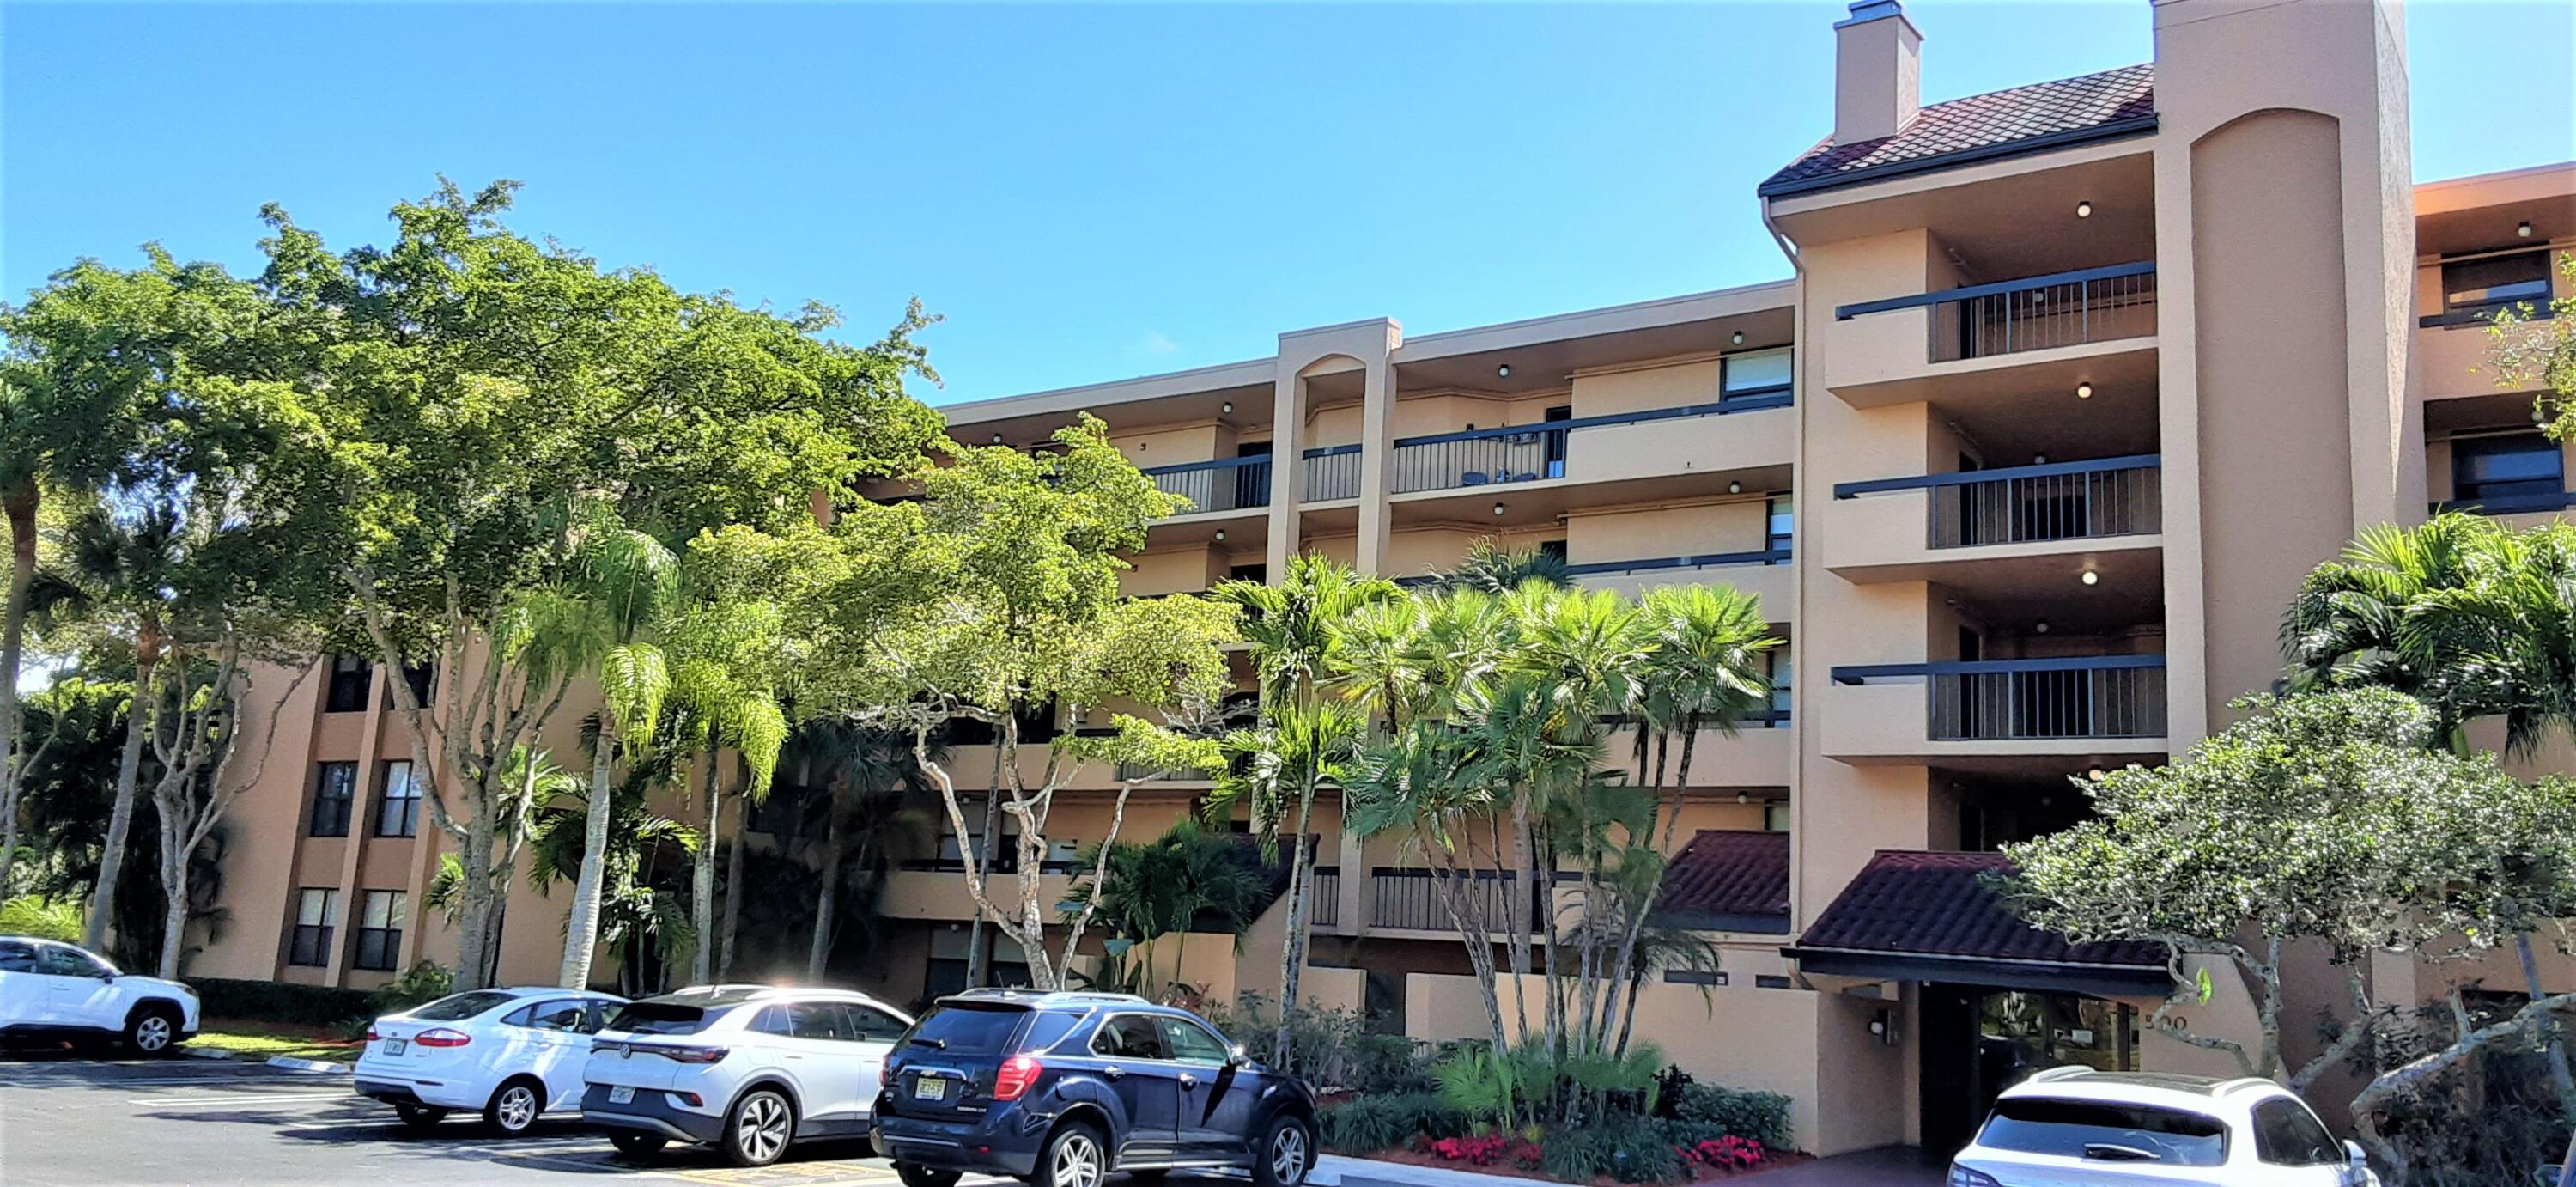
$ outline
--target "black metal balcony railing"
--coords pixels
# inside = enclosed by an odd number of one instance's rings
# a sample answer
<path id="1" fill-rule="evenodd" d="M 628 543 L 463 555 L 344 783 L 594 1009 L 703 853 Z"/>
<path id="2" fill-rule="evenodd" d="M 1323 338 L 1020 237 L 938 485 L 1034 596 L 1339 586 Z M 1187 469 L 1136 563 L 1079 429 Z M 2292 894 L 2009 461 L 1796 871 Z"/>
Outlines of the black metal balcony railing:
<path id="1" fill-rule="evenodd" d="M 2156 264 L 2149 261 L 2072 271 L 1841 306 L 1836 309 L 1837 320 L 1915 307 L 1929 307 L 1929 361 L 1946 362 L 2155 334 Z"/>
<path id="2" fill-rule="evenodd" d="M 2159 655 L 2124 655 L 1835 667 L 1829 675 L 1836 684 L 1860 684 L 1875 680 L 1923 678 L 1930 682 L 1928 738 L 1940 741 L 2149 738 L 2166 732 L 2165 659 Z"/>
<path id="3" fill-rule="evenodd" d="M 2506 515 L 2554 512 L 2576 508 L 2576 492 L 2540 492 L 2436 502 L 2429 506 L 2433 513 L 2457 512 L 2491 515 Z"/>
<path id="4" fill-rule="evenodd" d="M 1785 565 L 1791 561 L 1791 549 L 1784 548 L 1727 553 L 1598 562 L 1568 565 L 1566 569 L 1567 576 L 1576 577 L 1674 569 L 1692 569 L 1716 567 Z"/>
<path id="5" fill-rule="evenodd" d="M 1361 472 L 1361 447 L 1356 444 L 1306 450 L 1303 456 L 1304 482 L 1302 502 L 1317 502 L 1355 498 L 1359 495 Z"/>
<path id="6" fill-rule="evenodd" d="M 1981 470 L 1836 484 L 1833 495 L 1838 500 L 1897 490 L 1922 489 L 1929 491 L 1928 547 L 1948 548 L 2156 533 L 2161 525 L 2160 455 L 2134 455 L 2094 460 Z"/>
<path id="7" fill-rule="evenodd" d="M 1340 872 L 1339 867 L 1318 867 L 1310 871 L 1311 889 L 1309 908 L 1313 927 L 1330 928 L 1338 925 Z"/>
<path id="8" fill-rule="evenodd" d="M 1513 871 L 1476 871 L 1473 876 L 1451 875 L 1426 869 L 1380 867 L 1371 872 L 1371 927 L 1454 932 L 1457 926 L 1444 900 L 1440 880 L 1450 879 L 1468 884 L 1465 889 L 1475 897 L 1463 906 L 1471 920 L 1480 920 L 1487 931 L 1509 933 L 1512 895 L 1519 881 Z M 1526 910 L 1533 932 L 1547 925 L 1548 918 L 1543 883 L 1532 886 Z"/>
<path id="9" fill-rule="evenodd" d="M 1390 458 L 1389 489 L 1396 494 L 1566 477 L 1578 430 L 1789 407 L 1793 401 L 1792 388 L 1785 386 L 1736 392 L 1717 402 L 1530 424 L 1418 436 L 1396 440 Z"/>
<path id="10" fill-rule="evenodd" d="M 1268 506 L 1271 499 L 1272 459 L 1266 454 L 1150 468 L 1143 471 L 1160 490 L 1191 500 L 1191 513 L 1248 509 Z"/>
<path id="11" fill-rule="evenodd" d="M 966 867 L 963 859 L 955 857 L 905 859 L 898 863 L 898 869 L 909 872 L 963 873 Z M 1091 867 L 1080 861 L 1071 859 L 1045 859 L 1040 862 L 1040 873 L 1045 874 L 1071 874 L 1089 871 Z M 1016 874 L 1018 869 L 1016 853 L 997 853 L 986 871 L 993 874 Z"/>

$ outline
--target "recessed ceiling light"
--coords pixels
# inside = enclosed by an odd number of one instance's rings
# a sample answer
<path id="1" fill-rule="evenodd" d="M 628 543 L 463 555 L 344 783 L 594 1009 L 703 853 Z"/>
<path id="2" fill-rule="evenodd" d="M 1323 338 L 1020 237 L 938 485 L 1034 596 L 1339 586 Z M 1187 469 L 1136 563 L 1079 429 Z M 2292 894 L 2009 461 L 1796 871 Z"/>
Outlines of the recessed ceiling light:
<path id="1" fill-rule="evenodd" d="M 2527 219 L 2518 224 L 2516 233 L 2519 238 L 2530 238 L 2534 234 L 2532 225 Z"/>
<path id="2" fill-rule="evenodd" d="M 2084 585 L 2091 586 L 2098 584 L 2099 576 L 2095 570 L 2087 569 L 2081 575 L 2081 580 Z"/>
<path id="3" fill-rule="evenodd" d="M 2098 781 L 2102 780 L 2106 774 L 2103 768 L 2097 767 L 2093 767 L 2088 772 L 2088 776 L 2091 780 Z"/>
<path id="4" fill-rule="evenodd" d="M 2074 393 L 2078 399 L 2089 399 L 2093 394 L 2093 386 L 2088 382 L 2078 383 Z"/>
<path id="5" fill-rule="evenodd" d="M 1745 341 L 1745 334 L 1740 330 L 1732 333 L 1730 340 L 1732 345 L 1742 345 Z"/>
<path id="6" fill-rule="evenodd" d="M 2088 201 L 2079 201 L 2076 207 L 2076 213 L 2078 218 L 2089 218 L 2092 212 L 2092 204 Z"/>
<path id="7" fill-rule="evenodd" d="M 1221 404 L 1221 414 L 1231 414 L 1235 411 L 1235 406 L 1230 400 Z"/>
<path id="8" fill-rule="evenodd" d="M 1506 510 L 1505 503 L 1498 502 L 1493 505 L 1492 513 L 1496 516 L 1500 516 L 1504 515 Z"/>
<path id="9" fill-rule="evenodd" d="M 1510 374 L 1511 370 L 1509 364 L 1503 364 L 1497 367 L 1498 377 L 1503 377 L 1507 378 Z"/>
<path id="10" fill-rule="evenodd" d="M 2049 623 L 2045 619 L 2035 622 L 2034 627 L 2034 632 L 2040 634 L 2048 634 L 2051 628 Z"/>
<path id="11" fill-rule="evenodd" d="M 991 438 L 991 443 L 995 445 L 1001 445 L 1004 441 L 1003 435 L 999 433 L 994 433 Z"/>
<path id="12" fill-rule="evenodd" d="M 1741 493 L 1742 489 L 1742 485 L 1740 481 L 1731 481 L 1728 486 L 1728 493 L 1733 494 Z"/>
<path id="13" fill-rule="evenodd" d="M 1227 539 L 1227 533 L 1225 529 L 1220 528 L 1213 531 L 1214 539 L 1218 542 L 1225 542 Z"/>

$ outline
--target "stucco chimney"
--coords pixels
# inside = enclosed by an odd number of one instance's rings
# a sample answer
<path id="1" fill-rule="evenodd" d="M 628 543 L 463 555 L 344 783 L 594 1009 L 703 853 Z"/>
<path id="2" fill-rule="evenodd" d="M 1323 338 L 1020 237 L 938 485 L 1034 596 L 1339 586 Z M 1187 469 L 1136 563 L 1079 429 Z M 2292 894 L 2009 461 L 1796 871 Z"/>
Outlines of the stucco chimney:
<path id="1" fill-rule="evenodd" d="M 1842 145 L 1885 138 L 1905 129 L 1919 109 L 1919 64 L 1921 36 L 1905 16 L 1899 0 L 1858 0 L 1850 5 L 1850 17 L 1836 24 L 1837 56 L 1835 144 Z"/>

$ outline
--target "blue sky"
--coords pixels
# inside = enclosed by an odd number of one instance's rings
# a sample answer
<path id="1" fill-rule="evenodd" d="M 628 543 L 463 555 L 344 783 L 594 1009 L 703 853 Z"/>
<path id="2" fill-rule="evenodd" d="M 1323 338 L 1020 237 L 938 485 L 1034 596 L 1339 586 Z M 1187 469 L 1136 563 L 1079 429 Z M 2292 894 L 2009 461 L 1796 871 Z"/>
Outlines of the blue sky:
<path id="1" fill-rule="evenodd" d="M 1419 333 L 1730 286 L 1787 274 L 1756 217 L 1753 184 L 1818 138 L 1830 120 L 1832 3 L 1593 6 L 1075 5 L 114 5 L 10 2 L 0 24 L 0 290 L 13 300 L 76 255 L 130 265 L 153 238 L 183 257 L 255 268 L 258 206 L 273 199 L 344 247 L 382 238 L 387 205 L 428 191 L 441 171 L 469 186 L 500 176 L 526 183 L 514 222 L 622 265 L 652 265 L 677 284 L 790 307 L 817 298 L 844 310 L 852 337 L 871 338 L 916 294 L 948 320 L 924 336 L 947 387 L 919 393 L 936 404 L 1259 357 L 1282 330 L 1387 314 Z M 2576 4 L 2419 0 L 2409 6 L 2417 176 L 2442 177 L 2576 158 L 2564 69 L 2576 37 Z M 1927 102 L 2150 59 L 2147 0 L 2030 4 L 1916 0 Z"/>

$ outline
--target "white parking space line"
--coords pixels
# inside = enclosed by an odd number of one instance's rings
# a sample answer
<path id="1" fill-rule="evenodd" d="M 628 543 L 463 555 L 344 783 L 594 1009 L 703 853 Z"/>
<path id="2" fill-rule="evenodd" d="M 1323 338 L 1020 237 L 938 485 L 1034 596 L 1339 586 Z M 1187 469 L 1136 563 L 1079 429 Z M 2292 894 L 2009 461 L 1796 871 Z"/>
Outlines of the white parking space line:
<path id="1" fill-rule="evenodd" d="M 344 1090 L 330 1093 L 301 1093 L 245 1092 L 203 1097 L 154 1097 L 135 1102 L 135 1107 L 144 1110 L 156 1110 L 201 1107 L 216 1107 L 234 1105 L 353 1101 L 364 1100 L 352 1092 Z"/>

